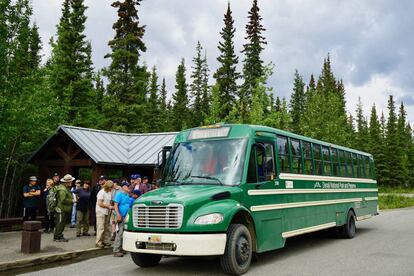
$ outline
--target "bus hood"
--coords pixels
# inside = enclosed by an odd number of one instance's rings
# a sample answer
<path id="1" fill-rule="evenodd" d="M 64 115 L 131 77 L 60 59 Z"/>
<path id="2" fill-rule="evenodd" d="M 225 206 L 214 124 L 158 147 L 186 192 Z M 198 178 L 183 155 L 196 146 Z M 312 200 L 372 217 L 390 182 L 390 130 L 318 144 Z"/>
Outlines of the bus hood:
<path id="1" fill-rule="evenodd" d="M 180 185 L 178 186 L 168 186 L 146 193 L 135 201 L 136 204 L 145 204 L 149 206 L 154 205 L 165 205 L 172 203 L 183 204 L 184 207 L 194 205 L 203 205 L 207 202 L 211 202 L 213 200 L 218 200 L 228 198 L 238 198 L 242 191 L 239 187 L 208 185 Z"/>

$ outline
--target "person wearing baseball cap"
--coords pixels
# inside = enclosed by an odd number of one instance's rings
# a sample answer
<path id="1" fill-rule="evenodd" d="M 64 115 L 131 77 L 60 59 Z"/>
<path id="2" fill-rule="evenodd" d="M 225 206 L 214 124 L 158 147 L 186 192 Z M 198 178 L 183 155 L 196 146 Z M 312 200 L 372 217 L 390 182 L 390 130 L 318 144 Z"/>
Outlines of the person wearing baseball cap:
<path id="1" fill-rule="evenodd" d="M 60 181 L 60 177 L 59 173 L 55 172 L 52 177 L 54 183 L 54 187 L 55 186 L 59 185 Z"/>
<path id="2" fill-rule="evenodd" d="M 123 257 L 124 255 L 122 248 L 123 232 L 124 228 L 125 216 L 126 216 L 130 206 L 129 187 L 129 183 L 125 181 L 126 182 L 121 182 L 121 188 L 113 200 L 114 204 L 114 209 L 116 214 L 117 230 L 114 244 L 113 245 L 113 252 L 115 257 Z"/>
<path id="3" fill-rule="evenodd" d="M 41 189 L 39 185 L 37 185 L 37 178 L 36 176 L 32 176 L 30 177 L 29 178 L 29 184 L 24 186 L 23 189 L 23 221 L 27 221 L 30 217 L 31 220 L 36 220 L 37 209 L 38 209 L 40 203 L 40 199 Z"/>
<path id="4" fill-rule="evenodd" d="M 55 224 L 54 241 L 59 242 L 67 242 L 68 240 L 64 238 L 63 232 L 65 227 L 66 222 L 71 213 L 73 201 L 73 197 L 70 188 L 75 178 L 71 176 L 73 175 L 67 174 L 60 180 L 61 184 L 58 185 L 56 189 L 57 201 L 55 212 Z"/>

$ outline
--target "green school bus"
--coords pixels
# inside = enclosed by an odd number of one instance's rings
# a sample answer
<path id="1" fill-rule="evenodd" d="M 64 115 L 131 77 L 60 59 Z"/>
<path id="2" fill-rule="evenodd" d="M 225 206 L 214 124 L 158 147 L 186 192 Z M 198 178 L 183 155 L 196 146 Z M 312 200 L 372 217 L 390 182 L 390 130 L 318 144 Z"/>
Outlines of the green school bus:
<path id="1" fill-rule="evenodd" d="M 190 129 L 181 132 L 177 135 L 164 169 L 162 188 L 147 193 L 136 200 L 127 216 L 123 235 L 123 250 L 130 252 L 134 263 L 142 267 L 156 266 L 163 255 L 184 256 L 220 256 L 221 266 L 226 273 L 243 274 L 249 269 L 253 254 L 282 248 L 288 238 L 307 233 L 332 228 L 339 237 L 350 239 L 354 237 L 356 230 L 356 222 L 378 214 L 378 191 L 375 178 L 374 161 L 370 154 L 268 127 L 252 125 L 222 124 Z"/>

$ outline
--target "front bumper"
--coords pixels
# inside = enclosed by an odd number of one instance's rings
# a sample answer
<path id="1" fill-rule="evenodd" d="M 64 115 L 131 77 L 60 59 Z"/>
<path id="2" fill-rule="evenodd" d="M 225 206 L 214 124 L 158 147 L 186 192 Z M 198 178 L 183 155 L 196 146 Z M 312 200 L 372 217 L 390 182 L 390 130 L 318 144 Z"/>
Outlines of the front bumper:
<path id="1" fill-rule="evenodd" d="M 223 255 L 225 250 L 226 240 L 226 233 L 214 234 L 176 234 L 154 233 L 145 233 L 124 231 L 123 236 L 123 250 L 131 252 L 181 256 L 204 256 Z M 154 240 L 154 237 L 157 243 L 147 243 L 150 241 Z"/>

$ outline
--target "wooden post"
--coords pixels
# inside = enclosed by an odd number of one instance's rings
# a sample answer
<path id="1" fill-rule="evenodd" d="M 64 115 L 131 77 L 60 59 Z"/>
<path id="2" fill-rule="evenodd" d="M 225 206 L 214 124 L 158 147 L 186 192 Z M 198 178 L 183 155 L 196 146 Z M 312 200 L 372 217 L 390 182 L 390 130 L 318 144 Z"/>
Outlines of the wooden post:
<path id="1" fill-rule="evenodd" d="M 21 244 L 21 252 L 27 254 L 40 252 L 41 242 L 41 233 L 37 230 L 41 229 L 42 226 L 40 221 L 27 221 L 23 223 L 22 241 Z"/>
<path id="2" fill-rule="evenodd" d="M 92 181 L 91 185 L 94 186 L 95 186 L 98 181 L 100 176 L 104 173 L 104 168 L 101 166 L 97 164 L 94 164 L 92 167 Z"/>

